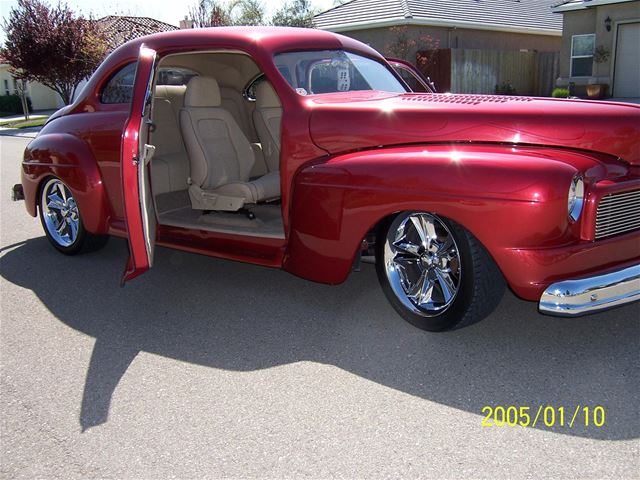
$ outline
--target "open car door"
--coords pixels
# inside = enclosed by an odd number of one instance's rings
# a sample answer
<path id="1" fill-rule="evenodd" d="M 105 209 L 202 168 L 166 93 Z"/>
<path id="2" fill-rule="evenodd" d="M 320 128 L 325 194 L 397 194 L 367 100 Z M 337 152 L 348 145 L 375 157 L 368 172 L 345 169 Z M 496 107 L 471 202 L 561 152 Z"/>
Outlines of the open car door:
<path id="1" fill-rule="evenodd" d="M 125 216 L 128 234 L 129 256 L 124 274 L 121 281 L 121 285 L 145 272 L 152 266 L 156 234 L 157 222 L 151 190 L 149 164 L 155 150 L 154 146 L 148 144 L 151 111 L 153 95 L 154 72 L 156 64 L 156 52 L 143 46 L 140 50 L 133 91 L 130 116 L 124 128 L 121 144 L 121 171 Z"/>

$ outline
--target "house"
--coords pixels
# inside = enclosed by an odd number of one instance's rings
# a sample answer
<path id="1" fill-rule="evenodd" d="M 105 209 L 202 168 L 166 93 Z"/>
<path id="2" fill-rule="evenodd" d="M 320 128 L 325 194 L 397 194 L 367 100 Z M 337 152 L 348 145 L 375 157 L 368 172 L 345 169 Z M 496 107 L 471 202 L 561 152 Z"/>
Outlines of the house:
<path id="1" fill-rule="evenodd" d="M 557 81 L 558 86 L 571 86 L 572 93 L 579 96 L 584 96 L 588 85 L 606 85 L 611 96 L 621 98 L 640 97 L 640 0 L 569 0 L 557 5 L 551 10 L 563 16 L 563 32 L 560 63 L 560 76 Z"/>
<path id="2" fill-rule="evenodd" d="M 353 0 L 314 16 L 314 21 L 317 28 L 344 34 L 366 43 L 383 53 L 395 39 L 390 27 L 406 26 L 409 37 L 431 36 L 438 42 L 440 48 L 453 49 L 560 51 L 563 19 L 552 13 L 550 8 L 555 0 Z M 415 50 L 408 55 L 415 59 Z"/>
<path id="3" fill-rule="evenodd" d="M 33 110 L 48 110 L 57 109 L 63 106 L 62 98 L 53 90 L 37 82 L 26 82 L 26 94 L 31 100 Z M 13 77 L 10 72 L 10 66 L 0 55 L 0 95 L 17 95 L 20 81 Z"/>
<path id="4" fill-rule="evenodd" d="M 422 59 L 428 58 L 428 63 L 418 62 L 418 67 L 435 81 L 438 90 L 460 93 L 514 93 L 530 95 L 550 95 L 558 74 L 558 58 L 562 40 L 562 18 L 552 12 L 551 7 L 556 0 L 353 0 L 314 16 L 316 27 L 349 36 L 368 44 L 385 55 L 393 57 L 400 56 L 415 63 L 417 52 L 423 53 Z"/>
<path id="5" fill-rule="evenodd" d="M 143 36 L 164 31 L 177 30 L 178 27 L 147 17 L 121 16 L 112 15 L 101 18 L 96 21 L 105 34 L 107 39 L 109 52 L 130 40 Z M 57 109 L 65 105 L 62 100 L 55 91 L 37 82 L 27 82 L 26 92 L 31 101 L 33 110 L 42 110 Z M 0 95 L 16 94 L 18 82 L 10 73 L 10 66 L 0 57 Z M 76 95 L 80 92 L 85 82 L 82 82 L 76 90 Z"/>

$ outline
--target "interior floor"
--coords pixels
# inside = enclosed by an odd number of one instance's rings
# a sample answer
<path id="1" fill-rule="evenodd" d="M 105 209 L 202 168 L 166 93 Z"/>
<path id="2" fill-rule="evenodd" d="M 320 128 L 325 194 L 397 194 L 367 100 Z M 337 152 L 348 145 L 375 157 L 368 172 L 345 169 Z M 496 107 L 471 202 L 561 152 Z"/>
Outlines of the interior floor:
<path id="1" fill-rule="evenodd" d="M 274 238 L 284 238 L 284 230 L 280 204 L 263 204 L 247 206 L 247 210 L 255 214 L 255 219 L 250 219 L 242 212 L 206 212 L 192 209 L 187 189 L 156 195 L 156 208 L 159 224 L 191 229 L 195 229 L 225 233 Z"/>

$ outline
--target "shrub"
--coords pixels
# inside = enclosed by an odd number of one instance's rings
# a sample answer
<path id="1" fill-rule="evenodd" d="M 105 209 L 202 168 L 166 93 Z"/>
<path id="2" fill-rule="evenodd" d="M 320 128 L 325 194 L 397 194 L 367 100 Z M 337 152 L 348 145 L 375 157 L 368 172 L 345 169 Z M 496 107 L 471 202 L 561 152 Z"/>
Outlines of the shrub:
<path id="1" fill-rule="evenodd" d="M 0 112 L 5 112 L 10 113 L 21 114 L 23 113 L 22 102 L 20 96 L 15 94 L 9 95 L 0 95 Z M 27 101 L 29 110 L 32 111 L 32 106 L 31 99 L 27 97 Z"/>
<path id="2" fill-rule="evenodd" d="M 510 83 L 504 82 L 500 85 L 496 85 L 495 88 L 495 94 L 500 95 L 516 95 L 516 89 Z"/>
<path id="3" fill-rule="evenodd" d="M 551 96 L 555 98 L 568 98 L 570 94 L 569 93 L 569 89 L 565 88 L 555 88 L 552 92 Z"/>

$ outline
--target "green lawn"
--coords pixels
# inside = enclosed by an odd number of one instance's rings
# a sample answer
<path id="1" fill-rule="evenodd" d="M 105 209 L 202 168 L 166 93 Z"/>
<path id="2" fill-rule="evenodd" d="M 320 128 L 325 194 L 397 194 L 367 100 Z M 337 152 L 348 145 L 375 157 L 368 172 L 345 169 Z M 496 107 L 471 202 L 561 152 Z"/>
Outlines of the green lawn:
<path id="1" fill-rule="evenodd" d="M 7 128 L 15 128 L 20 129 L 24 128 L 42 126 L 47 121 L 48 117 L 44 117 L 40 118 L 24 121 L 26 120 L 0 121 L 0 127 Z"/>

